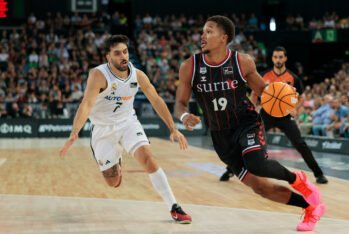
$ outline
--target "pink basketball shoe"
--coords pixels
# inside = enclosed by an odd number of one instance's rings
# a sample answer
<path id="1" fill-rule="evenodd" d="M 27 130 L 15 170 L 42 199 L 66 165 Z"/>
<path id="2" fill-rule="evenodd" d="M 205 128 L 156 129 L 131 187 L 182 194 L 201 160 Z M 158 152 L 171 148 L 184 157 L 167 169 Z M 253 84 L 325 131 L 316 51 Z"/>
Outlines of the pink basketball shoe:
<path id="1" fill-rule="evenodd" d="M 304 210 L 303 220 L 297 225 L 297 231 L 312 231 L 315 227 L 316 223 L 318 222 L 325 212 L 326 210 L 326 205 L 323 203 L 322 203 L 315 207 L 311 206 L 310 206 Z"/>
<path id="2" fill-rule="evenodd" d="M 315 207 L 321 203 L 321 196 L 320 192 L 317 187 L 308 180 L 305 173 L 302 171 L 298 172 L 294 172 L 296 175 L 296 181 L 292 184 L 291 185 L 294 189 L 301 193 L 304 198 L 310 205 Z"/>

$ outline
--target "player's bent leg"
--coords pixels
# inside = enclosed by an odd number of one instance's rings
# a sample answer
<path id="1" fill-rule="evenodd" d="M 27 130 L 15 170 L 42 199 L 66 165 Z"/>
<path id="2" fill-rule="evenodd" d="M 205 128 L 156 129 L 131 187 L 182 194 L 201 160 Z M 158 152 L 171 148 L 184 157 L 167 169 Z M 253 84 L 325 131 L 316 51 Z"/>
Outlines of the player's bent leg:
<path id="1" fill-rule="evenodd" d="M 247 170 L 251 173 L 257 176 L 262 177 L 275 178 L 273 179 L 283 180 L 292 183 L 296 180 L 296 175 L 280 164 L 278 161 L 266 158 L 265 155 L 265 151 L 262 149 L 257 147 L 253 148 L 248 147 L 242 151 L 243 158 L 244 164 Z"/>
<path id="2" fill-rule="evenodd" d="M 244 162 L 248 171 L 256 176 L 272 178 L 282 180 L 288 181 L 292 187 L 296 190 L 301 193 L 305 200 L 311 205 L 316 206 L 321 203 L 321 195 L 317 187 L 310 182 L 307 178 L 304 172 L 291 172 L 276 161 L 264 158 L 263 151 L 259 150 L 255 150 L 255 151 L 244 154 L 243 155 Z"/>
<path id="3" fill-rule="evenodd" d="M 292 191 L 286 187 L 272 183 L 271 181 L 266 178 L 256 176 L 251 173 L 247 173 L 247 174 L 242 181 L 242 183 L 243 183 L 249 187 L 252 188 L 255 193 L 267 199 L 277 202 L 285 204 L 287 204 L 290 199 Z"/>
<path id="4" fill-rule="evenodd" d="M 116 187 L 115 188 L 120 186 L 122 181 L 121 167 L 120 163 L 118 163 L 116 164 L 110 168 L 103 171 L 102 172 L 103 175 L 105 180 L 109 186 L 114 187 Z"/>

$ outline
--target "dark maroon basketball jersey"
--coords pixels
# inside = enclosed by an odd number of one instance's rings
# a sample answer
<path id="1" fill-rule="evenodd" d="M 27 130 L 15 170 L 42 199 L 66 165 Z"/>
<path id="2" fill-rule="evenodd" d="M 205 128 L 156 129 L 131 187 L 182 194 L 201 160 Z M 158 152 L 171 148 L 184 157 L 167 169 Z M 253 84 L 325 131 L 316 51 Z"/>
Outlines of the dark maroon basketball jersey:
<path id="1" fill-rule="evenodd" d="M 217 64 L 211 64 L 205 59 L 205 55 L 201 53 L 193 55 L 192 89 L 198 103 L 204 113 L 205 120 L 209 128 L 213 130 L 234 129 L 249 122 L 255 122 L 257 119 L 257 114 L 253 105 L 247 97 L 246 79 L 239 63 L 239 53 L 236 51 L 227 50 L 227 55 L 221 63 Z"/>

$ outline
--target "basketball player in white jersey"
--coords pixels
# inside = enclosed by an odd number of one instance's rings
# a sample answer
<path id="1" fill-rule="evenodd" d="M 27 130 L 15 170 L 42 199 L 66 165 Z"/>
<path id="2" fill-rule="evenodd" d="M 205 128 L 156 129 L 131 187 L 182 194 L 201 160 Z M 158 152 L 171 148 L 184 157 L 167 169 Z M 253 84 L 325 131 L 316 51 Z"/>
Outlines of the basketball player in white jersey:
<path id="1" fill-rule="evenodd" d="M 109 63 L 100 65 L 90 71 L 84 96 L 75 116 L 72 131 L 69 138 L 60 151 L 60 156 L 64 157 L 71 146 L 78 138 L 78 134 L 88 118 L 89 118 L 92 124 L 91 135 L 91 145 L 92 151 L 102 173 L 108 185 L 114 187 L 118 187 L 121 183 L 122 178 L 121 171 L 121 156 L 123 148 L 138 161 L 149 175 L 151 181 L 155 189 L 167 204 L 173 219 L 180 223 L 191 223 L 191 219 L 190 215 L 186 214 L 177 203 L 164 172 L 157 164 L 154 160 L 151 152 L 148 139 L 135 113 L 133 106 L 134 99 L 139 87 L 140 87 L 149 100 L 156 111 L 170 130 L 170 137 L 171 141 L 177 140 L 181 149 L 187 149 L 187 142 L 184 136 L 176 129 L 175 124 L 169 111 L 165 103 L 153 87 L 145 73 L 135 68 L 129 60 L 128 44 L 129 40 L 125 35 L 114 35 L 105 40 L 106 57 Z"/>

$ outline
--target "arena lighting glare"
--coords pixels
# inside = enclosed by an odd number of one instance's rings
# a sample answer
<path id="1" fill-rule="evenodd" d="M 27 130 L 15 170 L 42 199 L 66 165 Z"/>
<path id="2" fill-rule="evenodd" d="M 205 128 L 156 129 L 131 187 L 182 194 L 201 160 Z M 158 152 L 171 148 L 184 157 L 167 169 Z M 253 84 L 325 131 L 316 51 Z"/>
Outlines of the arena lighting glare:
<path id="1" fill-rule="evenodd" d="M 0 0 L 0 18 L 7 18 L 7 13 L 8 9 L 7 6 L 8 2 L 5 0 Z"/>
<path id="2" fill-rule="evenodd" d="M 270 20 L 269 27 L 270 31 L 276 31 L 276 23 L 275 18 L 272 17 Z"/>

